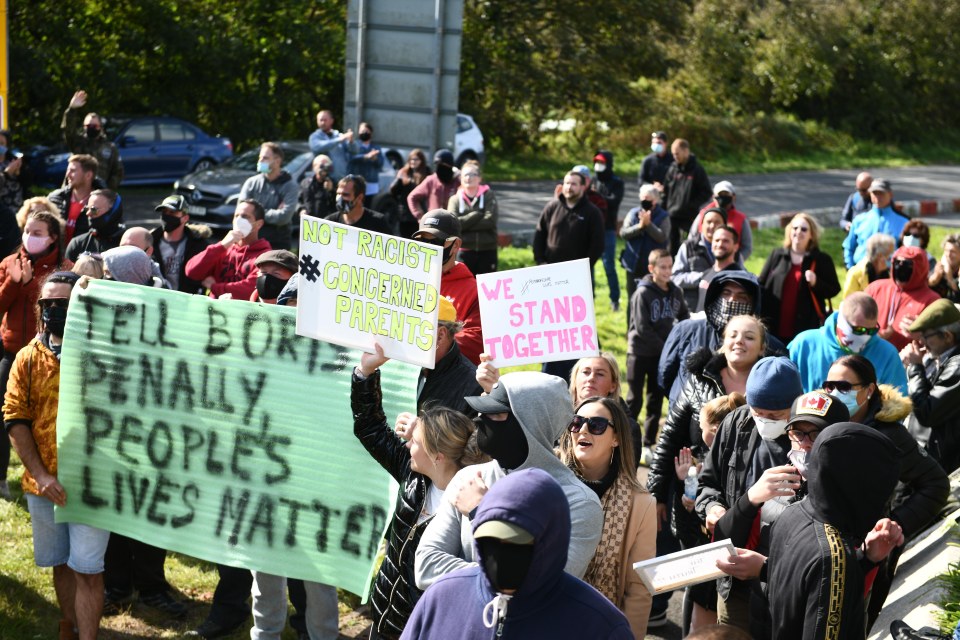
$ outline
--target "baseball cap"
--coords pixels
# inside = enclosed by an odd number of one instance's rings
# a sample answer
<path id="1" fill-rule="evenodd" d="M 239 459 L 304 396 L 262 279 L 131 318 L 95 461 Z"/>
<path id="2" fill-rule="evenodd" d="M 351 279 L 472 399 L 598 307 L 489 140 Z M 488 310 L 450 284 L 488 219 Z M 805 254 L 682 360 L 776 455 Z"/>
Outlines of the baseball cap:
<path id="1" fill-rule="evenodd" d="M 477 412 L 487 414 L 508 412 L 511 410 L 508 396 L 505 387 L 497 382 L 489 394 L 478 396 L 468 396 L 464 398 L 468 405 Z"/>
<path id="2" fill-rule="evenodd" d="M 186 211 L 187 207 L 186 199 L 181 195 L 172 195 L 165 198 L 161 203 L 161 204 L 155 207 L 155 211 L 167 210 L 172 211 Z"/>
<path id="3" fill-rule="evenodd" d="M 667 134 L 663 131 L 655 131 L 651 133 L 651 138 L 656 139 L 658 139 L 666 141 L 667 137 Z"/>
<path id="4" fill-rule="evenodd" d="M 571 170 L 572 172 L 582 174 L 587 180 L 591 179 L 591 175 L 590 170 L 586 165 L 575 165 Z"/>
<path id="5" fill-rule="evenodd" d="M 297 273 L 299 269 L 297 257 L 289 251 L 285 250 L 271 250 L 262 254 L 256 259 L 255 264 L 258 267 L 267 263 L 274 263 L 287 270 Z"/>
<path id="6" fill-rule="evenodd" d="M 788 428 L 795 423 L 804 422 L 812 424 L 821 430 L 833 424 L 849 421 L 849 412 L 845 405 L 836 398 L 822 391 L 813 391 L 802 395 L 795 401 L 791 409 L 791 417 L 787 424 Z"/>
<path id="7" fill-rule="evenodd" d="M 433 159 L 434 164 L 440 163 L 444 163 L 452 166 L 455 163 L 453 153 L 448 149 L 440 149 L 435 152 Z"/>
<path id="8" fill-rule="evenodd" d="M 889 180 L 882 178 L 874 178 L 868 190 L 868 191 L 873 192 L 891 192 L 891 186 Z"/>
<path id="9" fill-rule="evenodd" d="M 499 520 L 491 520 L 480 524 L 474 532 L 474 538 L 494 538 L 514 544 L 523 544 L 528 545 L 534 543 L 534 537 L 526 530 L 516 524 Z"/>
<path id="10" fill-rule="evenodd" d="M 736 195 L 735 189 L 732 183 L 728 181 L 719 181 L 713 188 L 713 194 L 716 195 L 724 191 L 728 192 L 732 195 Z"/>
<path id="11" fill-rule="evenodd" d="M 461 224 L 459 218 L 452 213 L 443 209 L 435 209 L 428 212 L 421 218 L 419 229 L 412 236 L 413 239 L 422 239 L 424 235 L 428 235 L 437 240 L 445 241 L 452 237 L 460 237 L 461 233 Z"/>

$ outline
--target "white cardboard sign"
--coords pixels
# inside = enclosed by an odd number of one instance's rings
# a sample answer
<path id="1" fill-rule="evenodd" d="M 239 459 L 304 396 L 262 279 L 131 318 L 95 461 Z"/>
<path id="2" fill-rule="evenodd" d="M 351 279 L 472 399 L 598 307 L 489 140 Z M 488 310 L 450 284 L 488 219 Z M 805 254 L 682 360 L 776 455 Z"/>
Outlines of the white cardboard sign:
<path id="1" fill-rule="evenodd" d="M 590 267 L 587 259 L 571 261 L 479 275 L 477 279 L 485 352 L 492 356 L 494 365 L 498 367 L 572 359 L 599 355 Z"/>
<path id="2" fill-rule="evenodd" d="M 435 345 L 442 257 L 440 247 L 358 228 L 309 216 L 303 216 L 301 221 L 297 321 L 297 334 L 369 352 L 379 343 L 387 357 L 429 368 L 435 365 Z"/>
<path id="3" fill-rule="evenodd" d="M 644 561 L 635 563 L 634 568 L 651 593 L 655 595 L 718 578 L 725 574 L 716 567 L 716 559 L 726 560 L 737 553 L 731 540 L 727 539 L 700 546 Z"/>

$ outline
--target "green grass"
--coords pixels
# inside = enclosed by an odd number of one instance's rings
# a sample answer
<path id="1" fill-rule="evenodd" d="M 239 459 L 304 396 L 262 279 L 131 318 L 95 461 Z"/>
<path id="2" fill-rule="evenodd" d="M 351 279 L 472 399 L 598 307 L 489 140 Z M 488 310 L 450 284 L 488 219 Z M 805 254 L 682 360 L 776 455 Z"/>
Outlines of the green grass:
<path id="1" fill-rule="evenodd" d="M 54 637 L 59 615 L 49 570 L 41 570 L 33 565 L 31 529 L 25 503 L 21 498 L 14 502 L 0 502 L 0 637 L 18 639 Z M 166 565 L 168 580 L 191 605 L 187 620 L 179 623 L 170 623 L 143 606 L 135 605 L 130 613 L 103 619 L 101 638 L 108 640 L 136 638 L 177 638 L 204 619 L 217 581 L 216 569 L 209 563 L 170 553 Z M 596 317 L 598 334 L 603 348 L 616 356 L 621 368 L 625 372 L 626 300 L 621 300 L 621 311 L 613 312 L 610 307 L 608 282 L 601 264 L 596 266 Z M 782 242 L 782 230 L 762 229 L 754 233 L 754 255 L 747 262 L 748 270 L 759 274 L 765 257 Z M 532 249 L 508 247 L 500 251 L 500 268 L 504 270 L 533 265 Z M 845 274 L 841 257 L 842 232 L 838 229 L 826 229 L 822 243 L 822 249 L 835 258 L 841 283 Z M 356 596 L 341 593 L 341 623 L 356 625 L 352 631 L 341 630 L 352 635 L 364 624 L 354 616 L 347 619 L 347 614 L 359 604 Z M 14 454 L 9 475 L 15 495 L 19 498 L 19 483 L 22 467 Z M 942 227 L 931 227 L 931 252 L 939 257 L 939 243 L 950 230 Z M 230 640 L 249 638 L 249 629 L 245 628 L 230 636 Z M 618 267 L 622 290 L 626 274 Z M 288 628 L 283 638 L 291 639 L 295 636 Z M 538 370 L 536 364 L 516 369 Z M 834 299 L 834 309 L 839 305 L 839 297 Z"/>

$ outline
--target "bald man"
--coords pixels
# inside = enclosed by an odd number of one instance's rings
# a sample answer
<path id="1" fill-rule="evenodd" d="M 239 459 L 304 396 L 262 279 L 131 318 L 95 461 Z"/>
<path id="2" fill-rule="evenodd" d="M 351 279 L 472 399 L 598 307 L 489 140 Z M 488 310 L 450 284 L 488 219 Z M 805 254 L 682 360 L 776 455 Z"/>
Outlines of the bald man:
<path id="1" fill-rule="evenodd" d="M 873 179 L 870 173 L 864 171 L 859 174 L 855 180 L 856 190 L 848 198 L 843 208 L 839 225 L 845 232 L 849 232 L 854 217 L 859 214 L 870 210 L 872 206 L 869 190 Z"/>

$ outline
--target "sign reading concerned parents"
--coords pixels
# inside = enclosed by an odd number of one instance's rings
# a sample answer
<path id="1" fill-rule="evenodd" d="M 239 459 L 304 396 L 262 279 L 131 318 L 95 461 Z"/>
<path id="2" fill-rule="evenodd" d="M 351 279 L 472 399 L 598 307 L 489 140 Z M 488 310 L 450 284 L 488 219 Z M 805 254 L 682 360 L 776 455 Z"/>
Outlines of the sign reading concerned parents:
<path id="1" fill-rule="evenodd" d="M 599 355 L 596 334 L 593 297 L 588 259 L 553 264 L 486 274 L 477 275 L 484 347 L 497 367 L 580 358 Z"/>
<path id="2" fill-rule="evenodd" d="M 92 280 L 86 289 L 74 288 L 62 352 L 58 429 L 59 479 L 68 492 L 67 507 L 57 510 L 57 520 L 86 523 L 206 560 L 335 585 L 364 595 L 392 501 L 389 477 L 354 438 L 350 395 L 351 373 L 360 353 L 295 335 L 295 309 L 233 300 L 223 301 L 141 286 Z M 384 406 L 390 416 L 414 406 L 415 367 L 392 361 L 384 377 Z"/>
<path id="3" fill-rule="evenodd" d="M 382 347 L 386 356 L 428 368 L 434 368 L 438 301 L 442 258 L 439 247 L 303 215 L 301 226 L 297 319 L 297 334 L 373 352 L 375 342 Z"/>

